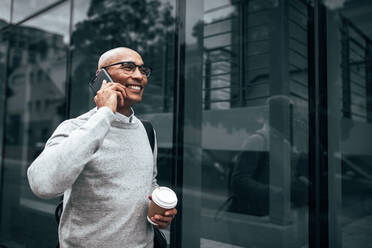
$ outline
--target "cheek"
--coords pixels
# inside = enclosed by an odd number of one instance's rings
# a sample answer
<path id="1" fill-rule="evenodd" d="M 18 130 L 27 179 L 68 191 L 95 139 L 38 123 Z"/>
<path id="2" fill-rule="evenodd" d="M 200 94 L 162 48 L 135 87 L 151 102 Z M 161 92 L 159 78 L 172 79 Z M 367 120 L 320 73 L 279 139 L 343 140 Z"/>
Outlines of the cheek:
<path id="1" fill-rule="evenodd" d="M 148 80 L 147 79 L 143 81 L 143 83 L 144 89 L 145 89 L 148 83 Z"/>
<path id="2" fill-rule="evenodd" d="M 115 70 L 115 71 L 110 72 L 110 75 L 115 82 L 126 82 L 128 80 L 128 76 L 123 73 L 120 71 Z"/>

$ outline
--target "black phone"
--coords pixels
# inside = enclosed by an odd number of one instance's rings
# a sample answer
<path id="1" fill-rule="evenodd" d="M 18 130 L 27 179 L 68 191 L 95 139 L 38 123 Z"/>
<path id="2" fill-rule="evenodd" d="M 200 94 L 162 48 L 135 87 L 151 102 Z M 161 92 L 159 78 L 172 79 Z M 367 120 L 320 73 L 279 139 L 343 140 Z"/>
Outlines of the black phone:
<path id="1" fill-rule="evenodd" d="M 103 80 L 106 80 L 108 82 L 113 82 L 113 81 L 108 72 L 103 68 L 102 68 L 98 74 L 91 80 L 89 84 L 94 93 L 98 93 L 97 92 L 101 87 Z"/>

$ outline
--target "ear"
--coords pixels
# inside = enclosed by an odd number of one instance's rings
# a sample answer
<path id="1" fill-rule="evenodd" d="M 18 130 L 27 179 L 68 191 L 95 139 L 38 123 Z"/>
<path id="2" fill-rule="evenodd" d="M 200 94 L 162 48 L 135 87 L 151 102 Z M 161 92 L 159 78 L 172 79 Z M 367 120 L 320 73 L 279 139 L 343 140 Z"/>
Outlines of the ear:
<path id="1" fill-rule="evenodd" d="M 97 76 L 100 70 L 101 69 L 97 69 L 96 73 L 96 77 Z"/>

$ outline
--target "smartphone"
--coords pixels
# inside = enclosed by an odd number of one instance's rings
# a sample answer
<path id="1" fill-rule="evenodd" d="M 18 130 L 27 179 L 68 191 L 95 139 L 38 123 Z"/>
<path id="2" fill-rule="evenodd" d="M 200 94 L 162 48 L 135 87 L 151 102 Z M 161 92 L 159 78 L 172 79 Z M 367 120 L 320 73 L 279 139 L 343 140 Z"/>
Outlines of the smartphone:
<path id="1" fill-rule="evenodd" d="M 108 82 L 113 82 L 113 81 L 108 72 L 103 68 L 102 68 L 98 74 L 91 80 L 89 84 L 94 93 L 96 94 L 97 92 L 101 87 L 103 80 L 106 80 Z"/>

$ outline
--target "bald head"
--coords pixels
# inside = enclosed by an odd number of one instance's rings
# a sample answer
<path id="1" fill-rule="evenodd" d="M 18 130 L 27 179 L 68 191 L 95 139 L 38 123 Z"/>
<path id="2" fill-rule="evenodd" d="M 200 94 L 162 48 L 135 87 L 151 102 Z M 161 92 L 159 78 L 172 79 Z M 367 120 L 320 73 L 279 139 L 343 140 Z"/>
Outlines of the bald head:
<path id="1" fill-rule="evenodd" d="M 123 55 L 135 55 L 141 57 L 137 52 L 132 49 L 125 47 L 120 47 L 116 48 L 109 50 L 102 54 L 98 62 L 98 70 L 99 70 L 104 66 L 117 62 L 121 59 Z"/>

